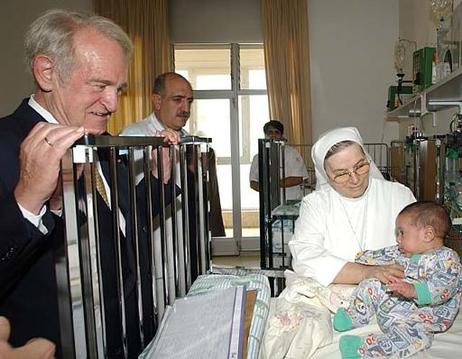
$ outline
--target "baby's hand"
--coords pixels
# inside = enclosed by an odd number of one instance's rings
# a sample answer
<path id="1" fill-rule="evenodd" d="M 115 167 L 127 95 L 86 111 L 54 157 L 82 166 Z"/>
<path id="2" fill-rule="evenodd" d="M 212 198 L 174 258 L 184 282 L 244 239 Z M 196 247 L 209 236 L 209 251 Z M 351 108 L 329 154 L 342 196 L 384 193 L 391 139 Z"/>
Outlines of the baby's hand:
<path id="1" fill-rule="evenodd" d="M 387 287 L 393 292 L 409 299 L 417 298 L 417 294 L 414 285 L 411 284 L 400 279 L 390 281 L 387 285 Z"/>

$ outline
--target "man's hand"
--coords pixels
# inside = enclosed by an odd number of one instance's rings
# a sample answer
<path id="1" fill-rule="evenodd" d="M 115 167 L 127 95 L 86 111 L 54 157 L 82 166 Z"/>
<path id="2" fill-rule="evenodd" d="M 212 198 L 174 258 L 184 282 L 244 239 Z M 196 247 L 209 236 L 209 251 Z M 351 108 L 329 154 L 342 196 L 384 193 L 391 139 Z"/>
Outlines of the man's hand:
<path id="1" fill-rule="evenodd" d="M 389 284 L 393 278 L 400 279 L 404 277 L 404 269 L 401 265 L 394 263 L 395 264 L 386 265 L 368 266 L 364 266 L 366 272 L 364 278 L 376 278 L 381 282 L 385 284 Z"/>
<path id="2" fill-rule="evenodd" d="M 180 136 L 178 132 L 174 130 L 170 129 L 166 129 L 166 130 L 156 132 L 156 136 L 164 137 L 164 144 L 168 146 L 169 145 L 174 144 L 172 145 L 176 145 L 180 143 Z"/>
<path id="3" fill-rule="evenodd" d="M 20 161 L 20 171 L 19 180 L 15 188 L 14 193 L 17 202 L 25 209 L 35 214 L 39 213 L 44 204 L 52 195 L 56 190 L 60 168 L 60 161 L 68 149 L 76 140 L 84 135 L 84 131 L 83 127 L 73 127 L 39 122 L 31 131 L 21 144 L 19 157 Z"/>
<path id="4" fill-rule="evenodd" d="M 417 298 L 417 293 L 415 287 L 410 283 L 406 282 L 399 278 L 394 278 L 390 277 L 390 281 L 387 286 L 391 291 L 409 299 Z"/>
<path id="5" fill-rule="evenodd" d="M 170 179 L 171 175 L 171 171 L 172 161 L 175 165 L 176 161 L 176 151 L 172 151 L 173 158 L 171 160 L 168 148 L 164 147 L 161 151 L 162 162 L 163 174 L 163 181 L 166 185 Z M 167 129 L 162 131 L 159 131 L 155 134 L 158 136 L 164 137 L 164 146 L 175 145 L 180 144 L 180 138 L 178 132 L 171 129 Z M 154 149 L 152 153 L 152 174 L 158 179 L 158 173 L 157 169 L 158 161 L 158 150 Z"/>
<path id="6" fill-rule="evenodd" d="M 51 342 L 42 338 L 36 338 L 32 339 L 22 347 L 14 348 L 8 343 L 10 332 L 10 325 L 8 320 L 4 317 L 0 317 L 0 358 L 5 359 L 50 359 L 54 358 L 55 350 L 55 345 Z"/>

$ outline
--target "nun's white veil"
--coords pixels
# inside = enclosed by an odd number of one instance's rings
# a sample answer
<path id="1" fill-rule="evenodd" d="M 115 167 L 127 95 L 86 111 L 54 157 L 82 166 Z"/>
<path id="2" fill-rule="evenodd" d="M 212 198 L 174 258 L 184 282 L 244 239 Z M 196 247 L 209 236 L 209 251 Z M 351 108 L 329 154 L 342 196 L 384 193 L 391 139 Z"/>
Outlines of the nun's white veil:
<path id="1" fill-rule="evenodd" d="M 330 130 L 321 135 L 312 148 L 311 154 L 313 162 L 315 166 L 316 184 L 316 189 L 321 189 L 326 187 L 324 186 L 330 186 L 328 177 L 324 168 L 324 160 L 327 153 L 333 145 L 343 141 L 353 141 L 361 146 L 367 158 L 370 162 L 370 168 L 369 177 L 383 179 L 383 177 L 370 155 L 364 148 L 362 139 L 358 131 L 355 127 L 344 127 Z"/>

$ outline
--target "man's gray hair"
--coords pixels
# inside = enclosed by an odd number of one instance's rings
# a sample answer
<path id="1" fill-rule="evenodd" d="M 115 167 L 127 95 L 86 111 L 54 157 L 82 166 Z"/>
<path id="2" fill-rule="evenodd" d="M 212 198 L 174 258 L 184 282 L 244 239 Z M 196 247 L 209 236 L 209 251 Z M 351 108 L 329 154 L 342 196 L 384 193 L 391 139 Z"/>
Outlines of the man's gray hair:
<path id="1" fill-rule="evenodd" d="M 59 9 L 54 9 L 45 12 L 30 25 L 25 37 L 26 64 L 31 71 L 34 58 L 38 55 L 42 54 L 50 57 L 53 61 L 59 77 L 64 82 L 69 76 L 74 64 L 74 59 L 73 36 L 80 30 L 87 28 L 93 29 L 118 43 L 127 57 L 130 58 L 133 50 L 133 46 L 131 40 L 121 27 L 111 20 L 101 16 L 91 15 Z"/>

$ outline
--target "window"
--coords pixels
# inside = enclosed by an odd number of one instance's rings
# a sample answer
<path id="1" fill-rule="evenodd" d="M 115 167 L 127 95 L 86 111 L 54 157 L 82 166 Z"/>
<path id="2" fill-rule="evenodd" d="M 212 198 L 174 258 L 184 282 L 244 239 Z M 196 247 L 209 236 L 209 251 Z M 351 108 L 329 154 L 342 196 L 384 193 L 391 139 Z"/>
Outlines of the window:
<path id="1" fill-rule="evenodd" d="M 191 116 L 186 128 L 190 133 L 213 138 L 212 146 L 216 154 L 221 203 L 228 234 L 240 240 L 243 228 L 258 228 L 258 215 L 252 220 L 259 207 L 258 193 L 250 189 L 248 178 L 252 158 L 258 152 L 258 139 L 263 137 L 262 125 L 269 120 L 269 113 L 266 84 L 263 49 L 262 44 L 233 44 L 193 45 L 174 45 L 175 71 L 186 77 L 192 84 L 195 99 Z"/>

